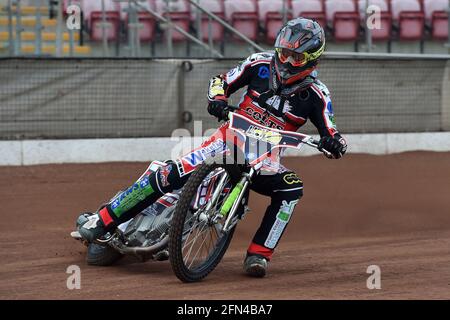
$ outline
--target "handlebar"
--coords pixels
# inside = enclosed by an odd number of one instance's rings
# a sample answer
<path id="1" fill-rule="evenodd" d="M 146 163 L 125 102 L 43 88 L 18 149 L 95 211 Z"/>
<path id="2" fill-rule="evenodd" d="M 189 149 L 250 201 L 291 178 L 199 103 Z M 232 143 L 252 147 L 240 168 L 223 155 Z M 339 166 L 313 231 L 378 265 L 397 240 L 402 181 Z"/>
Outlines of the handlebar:
<path id="1" fill-rule="evenodd" d="M 320 142 L 311 138 L 311 139 L 306 141 L 305 143 L 310 146 L 315 148 L 326 155 L 328 157 L 332 157 L 332 154 L 328 151 L 322 148 L 319 148 L 319 144 Z M 229 105 L 227 106 L 231 113 L 232 112 L 240 109 L 239 106 L 237 106 Z"/>
<path id="2" fill-rule="evenodd" d="M 328 158 L 333 157 L 331 153 L 327 150 L 319 147 L 319 143 L 321 143 L 317 140 L 315 140 L 311 139 L 311 140 L 305 143 L 315 148 L 326 155 Z"/>

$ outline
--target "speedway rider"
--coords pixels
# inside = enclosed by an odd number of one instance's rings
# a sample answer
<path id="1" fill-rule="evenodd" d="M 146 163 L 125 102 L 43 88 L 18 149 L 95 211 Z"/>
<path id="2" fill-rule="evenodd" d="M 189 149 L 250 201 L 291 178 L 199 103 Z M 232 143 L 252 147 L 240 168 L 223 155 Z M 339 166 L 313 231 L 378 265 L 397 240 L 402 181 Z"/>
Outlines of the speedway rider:
<path id="1" fill-rule="evenodd" d="M 345 141 L 336 129 L 329 90 L 317 77 L 316 67 L 325 47 L 325 37 L 324 30 L 317 22 L 300 17 L 287 22 L 278 34 L 275 43 L 275 51 L 255 53 L 227 73 L 213 77 L 210 81 L 208 95 L 208 112 L 220 120 L 226 120 L 229 109 L 227 103 L 228 97 L 241 88 L 248 87 L 236 112 L 266 126 L 282 130 L 295 131 L 310 119 L 317 129 L 321 137 L 319 147 L 329 151 L 328 157 L 336 159 L 341 158 L 346 151 L 347 146 Z M 261 224 L 247 250 L 244 267 L 246 273 L 252 276 L 263 277 L 266 273 L 267 266 L 299 200 L 303 193 L 303 183 L 296 173 L 280 165 L 275 174 L 257 176 L 252 180 L 251 190 L 272 198 L 263 217 Z M 108 204 L 92 215 L 81 215 L 78 221 L 80 235 L 90 242 L 135 216 L 165 193 L 181 188 L 198 163 L 189 165 L 181 158 L 174 161 L 165 161 L 166 165 L 154 173 L 143 174 L 137 182 L 114 197 Z M 211 147 L 212 140 L 208 140 L 195 150 Z"/>

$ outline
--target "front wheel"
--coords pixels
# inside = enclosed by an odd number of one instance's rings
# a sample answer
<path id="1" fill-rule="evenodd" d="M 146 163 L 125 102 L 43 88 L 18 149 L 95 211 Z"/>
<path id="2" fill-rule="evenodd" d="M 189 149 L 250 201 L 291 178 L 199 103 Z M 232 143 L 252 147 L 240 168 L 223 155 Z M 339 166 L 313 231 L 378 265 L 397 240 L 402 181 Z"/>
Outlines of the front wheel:
<path id="1" fill-rule="evenodd" d="M 225 219 L 219 216 L 220 209 L 226 197 L 235 185 L 240 174 L 236 166 L 203 163 L 199 166 L 186 183 L 175 210 L 169 235 L 169 257 L 173 271 L 182 282 L 193 282 L 201 280 L 214 270 L 222 258 L 229 245 L 234 233 L 235 227 L 225 233 L 221 231 Z M 215 191 L 218 196 L 213 197 Z"/>

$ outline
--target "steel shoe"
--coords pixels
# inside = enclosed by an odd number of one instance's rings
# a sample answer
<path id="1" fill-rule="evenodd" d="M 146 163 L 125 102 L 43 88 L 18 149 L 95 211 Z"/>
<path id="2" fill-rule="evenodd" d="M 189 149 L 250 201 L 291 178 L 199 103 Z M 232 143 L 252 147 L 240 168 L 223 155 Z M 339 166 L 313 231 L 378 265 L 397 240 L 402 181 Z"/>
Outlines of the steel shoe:
<path id="1" fill-rule="evenodd" d="M 77 226 L 80 236 L 88 242 L 92 242 L 96 239 L 100 238 L 107 233 L 106 232 L 104 224 L 100 217 L 97 213 L 93 214 L 83 213 L 77 220 Z"/>

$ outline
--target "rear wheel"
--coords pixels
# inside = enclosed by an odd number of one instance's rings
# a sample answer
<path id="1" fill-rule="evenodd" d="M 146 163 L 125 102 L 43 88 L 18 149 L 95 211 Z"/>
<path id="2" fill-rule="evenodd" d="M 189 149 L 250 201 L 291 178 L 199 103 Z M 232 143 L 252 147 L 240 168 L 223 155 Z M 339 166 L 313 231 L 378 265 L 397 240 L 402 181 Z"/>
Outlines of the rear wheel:
<path id="1" fill-rule="evenodd" d="M 217 215 L 226 197 L 230 193 L 240 176 L 239 170 L 234 166 L 202 163 L 191 176 L 184 187 L 180 198 L 177 204 L 169 233 L 169 257 L 173 271 L 182 282 L 195 282 L 204 278 L 217 266 L 227 249 L 234 233 L 234 228 L 225 233 L 221 231 L 225 219 Z M 208 197 L 208 192 L 213 195 L 215 191 L 220 193 L 214 204 Z M 207 194 L 202 202 L 199 196 L 203 194 Z M 201 187 L 206 188 L 206 192 L 198 192 Z M 220 180 L 222 185 L 218 186 Z"/>

